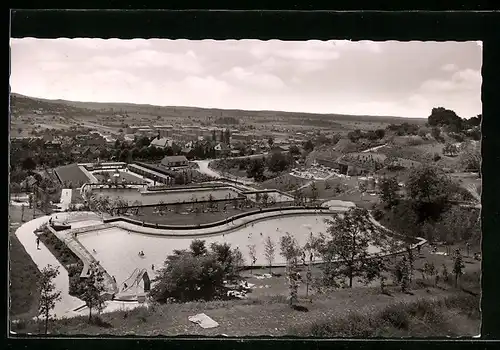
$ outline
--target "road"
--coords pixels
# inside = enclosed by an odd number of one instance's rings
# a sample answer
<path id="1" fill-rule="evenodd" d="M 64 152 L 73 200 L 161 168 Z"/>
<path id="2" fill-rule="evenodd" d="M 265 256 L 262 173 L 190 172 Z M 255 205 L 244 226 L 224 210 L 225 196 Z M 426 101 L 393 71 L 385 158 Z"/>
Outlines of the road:
<path id="1" fill-rule="evenodd" d="M 214 170 L 209 167 L 209 163 L 212 161 L 221 160 L 224 158 L 216 158 L 218 159 L 198 160 L 192 161 L 197 164 L 198 164 L 199 168 L 199 172 L 203 173 L 209 176 L 217 178 L 226 178 L 240 183 L 246 185 L 250 185 L 254 184 L 254 181 L 247 178 L 243 178 L 234 176 L 229 174 L 225 174 Z M 262 157 L 267 155 L 269 153 L 265 152 L 267 153 L 246 156 L 232 157 L 226 159 L 242 159 L 249 158 L 249 159 Z"/>
<path id="2" fill-rule="evenodd" d="M 372 148 L 362 151 L 362 153 L 366 153 L 375 151 L 381 148 L 386 146 L 388 144 L 384 144 L 379 146 L 373 147 Z"/>

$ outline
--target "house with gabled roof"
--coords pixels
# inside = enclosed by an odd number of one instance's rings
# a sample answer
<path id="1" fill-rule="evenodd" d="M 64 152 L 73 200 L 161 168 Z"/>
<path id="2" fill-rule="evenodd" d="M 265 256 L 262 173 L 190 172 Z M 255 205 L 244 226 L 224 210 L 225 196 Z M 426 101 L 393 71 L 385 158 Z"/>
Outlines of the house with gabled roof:
<path id="1" fill-rule="evenodd" d="M 161 160 L 161 165 L 162 165 L 169 168 L 187 166 L 188 164 L 188 159 L 184 156 L 166 156 Z"/>
<path id="2" fill-rule="evenodd" d="M 153 146 L 159 148 L 163 148 L 172 147 L 173 141 L 173 140 L 172 140 L 165 137 L 161 138 L 156 138 L 151 141 L 150 146 Z"/>

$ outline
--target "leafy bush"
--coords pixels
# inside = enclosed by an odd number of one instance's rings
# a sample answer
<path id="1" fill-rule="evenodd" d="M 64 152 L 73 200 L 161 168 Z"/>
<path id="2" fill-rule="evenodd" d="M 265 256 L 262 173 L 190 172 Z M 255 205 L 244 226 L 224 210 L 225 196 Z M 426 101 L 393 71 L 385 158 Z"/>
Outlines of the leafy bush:
<path id="1" fill-rule="evenodd" d="M 372 214 L 375 220 L 379 221 L 380 220 L 384 217 L 384 212 L 380 209 L 376 208 L 378 209 L 373 210 Z"/>
<path id="2" fill-rule="evenodd" d="M 225 298 L 226 287 L 224 285 L 224 280 L 232 280 L 236 278 L 237 272 L 242 264 L 242 258 L 237 249 L 231 250 L 229 245 L 212 243 L 210 252 L 204 246 L 204 242 L 197 240 L 196 243 L 191 245 L 191 251 L 176 251 L 171 255 L 166 258 L 164 267 L 158 271 L 158 276 L 155 280 L 156 283 L 150 293 L 150 295 L 155 301 L 163 303 L 171 301 L 181 302 L 201 300 L 211 300 Z"/>

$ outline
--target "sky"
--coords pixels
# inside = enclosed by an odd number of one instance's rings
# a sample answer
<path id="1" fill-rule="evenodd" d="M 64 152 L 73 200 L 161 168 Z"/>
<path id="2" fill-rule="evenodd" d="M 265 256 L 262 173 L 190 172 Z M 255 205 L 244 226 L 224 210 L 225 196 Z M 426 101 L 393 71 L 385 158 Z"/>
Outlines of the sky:
<path id="1" fill-rule="evenodd" d="M 127 40 L 113 39 L 45 39 L 24 38 L 11 40 L 11 91 L 33 97 L 95 102 L 121 102 L 170 106 L 187 106 L 229 109 L 270 110 L 300 112 L 411 117 L 428 117 L 433 107 L 443 107 L 454 110 L 460 117 L 468 118 L 481 113 L 481 82 L 482 46 L 480 42 L 440 42 L 308 41 L 210 40 L 192 41 L 188 40 L 142 39 Z"/>

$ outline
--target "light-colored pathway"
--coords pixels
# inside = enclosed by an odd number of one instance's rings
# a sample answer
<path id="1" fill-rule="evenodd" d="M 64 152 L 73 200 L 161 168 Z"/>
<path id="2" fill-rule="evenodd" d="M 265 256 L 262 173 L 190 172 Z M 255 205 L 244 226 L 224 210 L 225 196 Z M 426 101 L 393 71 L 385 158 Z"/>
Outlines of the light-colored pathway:
<path id="1" fill-rule="evenodd" d="M 45 246 L 41 241 L 40 244 L 39 249 L 37 249 L 36 240 L 36 236 L 33 231 L 49 221 L 50 216 L 44 216 L 30 221 L 19 227 L 16 231 L 16 235 L 19 240 L 40 271 L 49 264 L 55 267 L 59 267 L 59 274 L 54 281 L 56 286 L 57 290 L 61 291 L 61 300 L 56 304 L 53 315 L 58 318 L 73 316 L 70 310 L 82 305 L 82 301 L 79 299 L 69 295 L 69 278 L 66 270 Z M 60 213 L 58 216 L 62 216 Z"/>
<path id="2" fill-rule="evenodd" d="M 62 211 L 63 210 L 68 210 L 71 203 L 72 195 L 72 189 L 62 189 L 60 203 Z"/>
<path id="3" fill-rule="evenodd" d="M 362 153 L 367 153 L 375 151 L 388 145 L 386 144 L 384 144 L 382 145 L 370 148 L 366 150 L 362 151 Z"/>
<path id="4" fill-rule="evenodd" d="M 220 172 L 216 171 L 209 167 L 209 163 L 215 160 L 196 160 L 198 161 L 194 161 L 199 167 L 198 171 L 209 176 L 217 178 L 224 178 L 222 177 L 241 183 L 245 185 L 251 185 L 255 183 L 252 180 L 234 176 L 229 174 L 224 174 Z"/>

